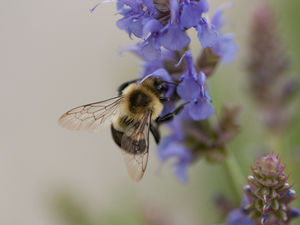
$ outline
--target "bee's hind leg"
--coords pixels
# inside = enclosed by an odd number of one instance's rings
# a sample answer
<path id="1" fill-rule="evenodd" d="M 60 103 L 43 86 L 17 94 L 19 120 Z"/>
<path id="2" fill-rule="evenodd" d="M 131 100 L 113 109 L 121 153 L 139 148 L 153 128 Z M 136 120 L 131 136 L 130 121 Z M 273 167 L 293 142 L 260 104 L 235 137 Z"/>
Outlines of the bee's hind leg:
<path id="1" fill-rule="evenodd" d="M 152 123 L 150 125 L 150 131 L 152 134 L 154 138 L 156 143 L 159 144 L 161 138 L 160 133 L 160 132 L 157 126 Z"/>

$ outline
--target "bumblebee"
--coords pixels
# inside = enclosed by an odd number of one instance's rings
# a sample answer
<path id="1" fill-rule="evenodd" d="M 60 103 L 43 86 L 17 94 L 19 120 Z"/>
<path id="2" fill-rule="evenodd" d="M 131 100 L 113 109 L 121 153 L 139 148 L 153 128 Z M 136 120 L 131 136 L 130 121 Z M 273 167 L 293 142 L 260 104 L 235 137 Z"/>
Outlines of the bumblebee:
<path id="1" fill-rule="evenodd" d="M 157 144 L 160 142 L 160 134 L 158 128 L 159 124 L 170 120 L 183 109 L 183 105 L 181 105 L 173 111 L 163 116 L 160 116 L 163 109 L 163 103 L 170 100 L 164 96 L 167 89 L 167 82 L 159 78 L 151 76 L 141 81 L 137 80 L 127 82 L 121 85 L 118 90 L 119 94 L 117 97 L 111 98 L 104 101 L 97 102 L 77 107 L 68 111 L 60 117 L 58 122 L 62 127 L 73 130 L 80 130 L 97 131 L 103 127 L 107 122 L 111 122 L 111 132 L 114 141 L 122 150 L 128 172 L 131 178 L 135 181 L 139 181 L 143 176 L 147 166 L 149 151 L 149 132 L 151 132 Z"/>

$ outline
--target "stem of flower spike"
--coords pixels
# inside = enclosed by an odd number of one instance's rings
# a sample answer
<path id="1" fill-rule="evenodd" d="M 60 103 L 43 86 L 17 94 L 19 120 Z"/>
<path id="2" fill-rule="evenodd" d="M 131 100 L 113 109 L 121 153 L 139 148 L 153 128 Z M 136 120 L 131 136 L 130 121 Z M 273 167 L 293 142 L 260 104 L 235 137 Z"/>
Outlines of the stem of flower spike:
<path id="1" fill-rule="evenodd" d="M 245 182 L 244 181 L 244 177 L 241 173 L 241 170 L 239 165 L 233 153 L 232 155 L 231 153 L 230 157 L 225 160 L 223 166 L 224 166 L 224 170 L 232 187 L 235 197 L 236 201 L 240 203 L 242 199 L 243 193 L 242 188 Z"/>

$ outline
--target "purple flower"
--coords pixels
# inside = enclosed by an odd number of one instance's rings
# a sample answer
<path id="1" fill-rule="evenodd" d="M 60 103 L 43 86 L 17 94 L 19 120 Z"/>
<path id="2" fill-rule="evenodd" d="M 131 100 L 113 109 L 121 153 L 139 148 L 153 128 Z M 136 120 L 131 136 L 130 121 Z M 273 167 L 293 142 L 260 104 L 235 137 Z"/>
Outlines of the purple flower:
<path id="1" fill-rule="evenodd" d="M 176 50 L 180 50 L 187 46 L 190 42 L 190 38 L 184 33 L 183 29 L 180 28 L 179 19 L 179 5 L 177 0 L 170 0 L 170 9 L 171 19 L 164 29 L 167 31 L 162 32 L 162 34 L 160 38 L 160 41 L 163 47 L 167 49 L 175 51 Z"/>
<path id="2" fill-rule="evenodd" d="M 188 106 L 187 106 L 189 114 L 193 120 L 202 120 L 206 119 L 211 116 L 215 112 L 211 104 L 210 105 L 211 100 L 205 88 L 205 80 L 206 80 L 204 72 L 197 73 L 193 63 L 193 58 L 191 52 L 187 50 L 183 57 L 186 61 L 186 70 L 183 74 L 180 79 L 181 83 L 178 85 L 177 90 L 178 95 L 184 100 L 190 102 Z M 179 63 L 181 63 L 181 59 L 180 61 Z"/>
<path id="3" fill-rule="evenodd" d="M 202 13 L 208 12 L 209 6 L 207 2 L 208 1 L 202 0 L 198 2 L 191 1 L 187 1 L 183 3 L 181 16 L 180 21 L 181 19 L 181 25 L 186 28 L 188 28 L 196 26 L 199 24 L 202 18 Z"/>
<path id="4" fill-rule="evenodd" d="M 197 120 L 204 120 L 206 119 L 214 113 L 214 109 L 211 104 L 209 104 L 206 100 L 196 99 L 188 106 L 189 108 L 189 113 L 192 119 Z"/>
<path id="5" fill-rule="evenodd" d="M 190 42 L 190 38 L 179 28 L 178 24 L 170 24 L 165 34 L 162 35 L 160 39 L 160 43 L 161 43 L 164 48 L 165 46 L 165 48 L 173 51 L 180 50 L 187 46 Z"/>
<path id="6" fill-rule="evenodd" d="M 230 33 L 226 34 L 221 34 L 221 29 L 224 23 L 223 12 L 224 8 L 227 6 L 223 6 L 218 9 L 214 14 L 212 18 L 211 23 L 215 30 L 220 34 L 217 40 L 211 47 L 212 50 L 214 54 L 221 57 L 221 61 L 224 63 L 229 63 L 234 60 L 237 50 L 237 46 L 234 41 L 234 34 Z"/>
<path id="7" fill-rule="evenodd" d="M 168 144 L 164 143 L 161 144 L 161 146 L 166 146 L 161 148 L 159 147 L 158 149 L 159 155 L 162 161 L 164 161 L 171 158 L 175 158 L 176 160 L 173 166 L 174 166 L 174 172 L 177 177 L 183 182 L 187 182 L 188 178 L 187 177 L 187 169 L 190 164 L 192 161 L 193 157 L 189 150 L 186 146 L 179 142 L 174 142 L 173 138 L 171 136 L 168 140 L 168 138 L 164 139 L 164 142 L 169 142 Z"/>
<path id="8" fill-rule="evenodd" d="M 248 218 L 249 217 L 240 210 L 242 209 L 236 209 L 229 214 L 227 218 L 227 222 L 223 225 L 252 225 L 254 224 L 252 220 Z"/>
<path id="9" fill-rule="evenodd" d="M 197 25 L 196 29 L 198 32 L 198 38 L 201 44 L 204 48 L 208 47 L 212 47 L 218 40 L 219 35 L 218 34 L 217 30 L 216 30 L 208 24 L 208 22 L 204 19 L 202 19 L 200 24 Z"/>
<path id="10" fill-rule="evenodd" d="M 169 136 L 163 139 L 161 144 L 158 147 L 158 153 L 159 157 L 163 162 L 171 158 L 175 158 L 175 163 L 173 164 L 174 170 L 175 175 L 179 178 L 179 180 L 186 183 L 188 179 L 187 174 L 187 170 L 189 165 L 193 161 L 194 157 L 190 150 L 184 145 L 185 135 L 181 125 L 184 119 L 182 114 L 181 114 L 167 125 L 170 127 L 171 133 Z"/>
<path id="11" fill-rule="evenodd" d="M 203 16 L 209 9 L 209 5 L 206 0 L 197 1 L 193 0 L 186 0 L 178 2 L 177 0 L 171 0 L 167 2 L 159 0 L 155 1 L 155 5 L 153 0 L 117 0 L 117 11 L 123 17 L 116 22 L 117 26 L 128 33 L 131 38 L 132 35 L 143 40 L 140 46 L 145 58 L 148 60 L 153 60 L 160 55 L 161 47 L 174 51 L 181 50 L 189 45 L 190 39 L 186 32 L 186 30 L 194 27 L 198 32 L 199 40 L 203 47 L 210 47 L 215 44 L 218 38 L 218 32 L 211 23 L 210 25 Z M 92 12 L 102 3 L 98 3 L 91 11 Z M 106 2 L 112 0 L 105 0 Z"/>
<path id="12" fill-rule="evenodd" d="M 182 1 L 181 4 L 181 13 L 180 20 L 178 19 L 179 23 L 179 27 L 183 27 L 188 29 L 192 27 L 193 27 L 197 30 L 198 34 L 198 38 L 201 44 L 204 48 L 206 47 L 210 47 L 214 44 L 215 44 L 218 38 L 218 32 L 207 21 L 202 15 L 202 13 L 204 13 L 208 11 L 209 10 L 209 6 L 207 2 L 208 1 L 202 0 L 198 2 L 196 1 Z"/>

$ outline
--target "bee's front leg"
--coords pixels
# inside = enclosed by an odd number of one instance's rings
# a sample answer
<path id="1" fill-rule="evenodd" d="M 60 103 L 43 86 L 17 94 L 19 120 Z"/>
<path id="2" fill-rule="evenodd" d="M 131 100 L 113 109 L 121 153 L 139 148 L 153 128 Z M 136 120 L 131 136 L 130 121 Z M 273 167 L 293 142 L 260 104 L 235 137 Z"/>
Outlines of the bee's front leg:
<path id="1" fill-rule="evenodd" d="M 184 103 L 184 104 L 179 105 L 175 110 L 161 117 L 159 117 L 156 119 L 156 123 L 159 125 L 165 122 L 169 122 L 170 121 L 185 108 L 183 107 L 188 103 Z"/>

